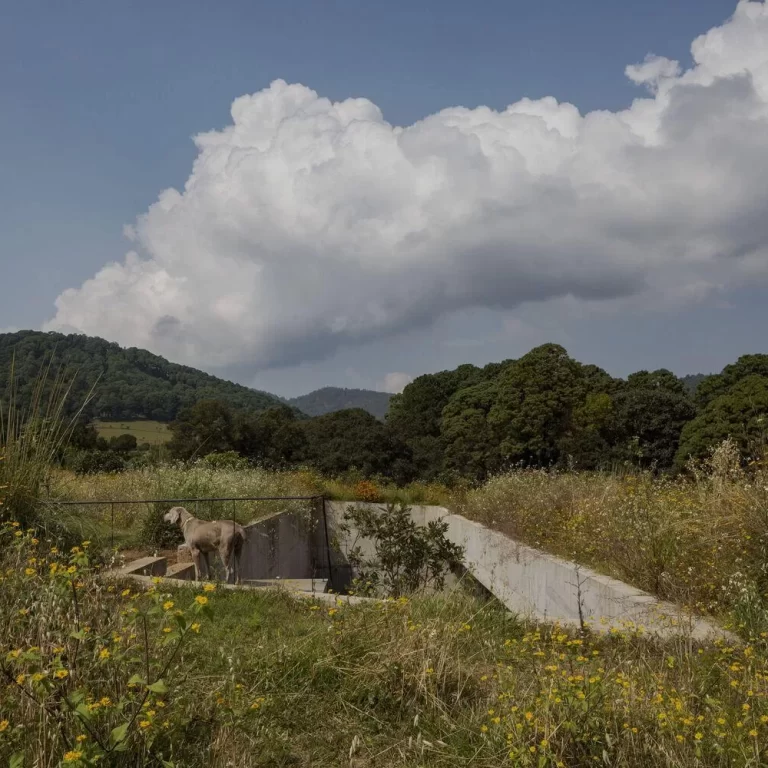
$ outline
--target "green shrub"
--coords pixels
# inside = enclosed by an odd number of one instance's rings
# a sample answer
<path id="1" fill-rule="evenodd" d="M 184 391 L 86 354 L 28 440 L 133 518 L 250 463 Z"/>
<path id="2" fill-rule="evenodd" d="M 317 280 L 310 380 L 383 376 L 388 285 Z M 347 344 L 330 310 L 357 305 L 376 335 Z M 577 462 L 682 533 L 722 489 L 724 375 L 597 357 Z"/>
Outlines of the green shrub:
<path id="1" fill-rule="evenodd" d="M 463 548 L 446 539 L 447 524 L 441 521 L 431 521 L 425 526 L 417 526 L 410 516 L 410 508 L 401 503 L 377 509 L 372 506 L 348 505 L 341 528 L 348 534 L 352 525 L 359 536 L 372 539 L 375 551 L 375 559 L 364 557 L 361 546 L 353 545 L 347 557 L 356 574 L 356 591 L 371 594 L 377 593 L 392 597 L 415 593 L 428 587 L 442 589 L 447 571 L 460 563 L 463 556 Z"/>
<path id="2" fill-rule="evenodd" d="M 140 541 L 144 544 L 163 549 L 171 549 L 183 543 L 183 537 L 177 525 L 169 525 L 162 517 L 170 508 L 169 504 L 152 504 L 143 519 L 140 537 Z"/>

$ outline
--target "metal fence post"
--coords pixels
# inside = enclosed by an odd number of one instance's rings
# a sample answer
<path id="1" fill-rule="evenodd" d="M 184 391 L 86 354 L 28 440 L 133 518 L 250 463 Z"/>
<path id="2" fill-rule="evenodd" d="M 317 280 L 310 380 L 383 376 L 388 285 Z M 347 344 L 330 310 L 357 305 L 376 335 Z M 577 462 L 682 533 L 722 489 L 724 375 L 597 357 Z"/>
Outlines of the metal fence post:
<path id="1" fill-rule="evenodd" d="M 328 565 L 328 580 L 332 591 L 335 592 L 335 585 L 333 575 L 333 568 L 331 558 L 330 544 L 327 521 L 326 506 L 326 500 L 324 495 L 320 497 L 323 522 L 325 537 L 327 563 Z"/>

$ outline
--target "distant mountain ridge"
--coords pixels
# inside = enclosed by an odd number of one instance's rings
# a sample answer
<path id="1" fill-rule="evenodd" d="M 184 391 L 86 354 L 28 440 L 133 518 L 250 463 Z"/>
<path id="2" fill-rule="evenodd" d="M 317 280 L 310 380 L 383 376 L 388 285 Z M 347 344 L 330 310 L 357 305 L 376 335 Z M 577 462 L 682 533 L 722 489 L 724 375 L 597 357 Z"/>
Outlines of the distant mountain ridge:
<path id="1" fill-rule="evenodd" d="M 699 385 L 703 381 L 710 378 L 711 374 L 703 374 L 700 373 L 696 374 L 690 374 L 681 377 L 681 380 L 689 394 L 694 395 Z"/>
<path id="2" fill-rule="evenodd" d="M 100 338 L 76 334 L 67 335 L 34 331 L 0 334 L 0 399 L 4 399 L 13 361 L 18 400 L 21 405 L 29 404 L 33 389 L 44 365 L 53 359 L 52 375 L 61 370 L 75 377 L 67 404 L 69 412 L 77 412 L 93 385 L 98 381 L 94 396 L 83 415 L 105 419 L 146 419 L 167 422 L 175 419 L 180 410 L 201 400 L 214 399 L 223 401 L 235 408 L 261 411 L 284 403 L 279 397 L 222 379 L 190 367 L 172 363 L 161 357 L 139 348 L 124 348 Z"/>
<path id="3" fill-rule="evenodd" d="M 323 415 L 342 410 L 360 408 L 370 413 L 379 420 L 384 420 L 389 407 L 389 403 L 392 396 L 390 393 L 360 389 L 348 389 L 336 387 L 324 387 L 302 396 L 289 399 L 284 401 L 311 417 Z"/>

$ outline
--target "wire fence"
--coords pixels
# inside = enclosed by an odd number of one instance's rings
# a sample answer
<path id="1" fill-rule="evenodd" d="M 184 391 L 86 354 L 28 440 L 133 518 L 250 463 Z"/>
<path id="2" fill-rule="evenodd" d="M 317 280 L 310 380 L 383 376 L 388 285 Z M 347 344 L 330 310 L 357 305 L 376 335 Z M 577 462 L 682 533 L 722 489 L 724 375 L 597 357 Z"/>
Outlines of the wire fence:
<path id="1" fill-rule="evenodd" d="M 133 499 L 43 500 L 42 505 L 70 530 L 78 530 L 82 536 L 109 543 L 110 548 L 138 547 L 142 545 L 171 546 L 178 536 L 172 527 L 163 522 L 162 516 L 174 506 L 183 506 L 198 519 L 209 520 L 220 519 L 243 525 L 286 512 L 303 513 L 309 518 L 314 512 L 321 511 L 324 520 L 325 506 L 324 497 L 319 495 L 303 496 L 260 496 Z"/>

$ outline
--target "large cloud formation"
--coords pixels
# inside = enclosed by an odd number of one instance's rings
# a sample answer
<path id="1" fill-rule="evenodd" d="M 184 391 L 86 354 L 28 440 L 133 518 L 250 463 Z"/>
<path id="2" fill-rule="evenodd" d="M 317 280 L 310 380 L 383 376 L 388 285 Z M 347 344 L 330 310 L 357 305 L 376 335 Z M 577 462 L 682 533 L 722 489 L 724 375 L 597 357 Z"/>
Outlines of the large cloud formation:
<path id="1" fill-rule="evenodd" d="M 588 300 L 621 299 L 645 302 L 698 300 L 768 276 L 768 5 L 742 0 L 729 21 L 693 41 L 693 67 L 684 72 L 678 63 L 655 55 L 626 69 L 627 77 L 648 91 L 625 111 L 580 113 L 575 106 L 548 98 L 518 101 L 504 110 L 449 108 L 405 128 L 388 124 L 375 104 L 363 98 L 333 103 L 301 85 L 275 81 L 267 89 L 234 100 L 230 127 L 195 137 L 199 153 L 183 192 L 168 188 L 129 231 L 137 249 L 58 298 L 49 329 L 73 329 L 156 351 L 173 359 L 208 366 L 246 366 L 254 371 L 328 356 L 341 344 L 358 343 L 434 321 L 440 314 L 472 306 L 507 307 L 565 296 Z"/>

